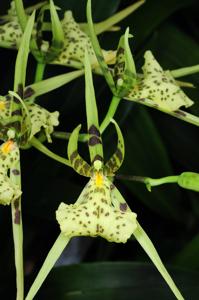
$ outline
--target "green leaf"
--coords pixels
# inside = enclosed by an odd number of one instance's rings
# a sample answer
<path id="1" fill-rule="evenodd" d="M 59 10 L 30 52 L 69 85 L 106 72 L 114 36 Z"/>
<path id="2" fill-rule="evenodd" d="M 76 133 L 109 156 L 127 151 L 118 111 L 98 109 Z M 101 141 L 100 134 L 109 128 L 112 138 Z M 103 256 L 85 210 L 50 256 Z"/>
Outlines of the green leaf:
<path id="1" fill-rule="evenodd" d="M 198 255 L 199 251 L 199 234 L 196 235 L 196 236 L 187 243 L 185 245 L 183 249 L 178 253 L 177 254 L 172 261 L 175 265 L 180 266 L 185 268 L 194 269 L 198 269 L 199 267 L 199 259 Z"/>
<path id="2" fill-rule="evenodd" d="M 124 22 L 123 21 L 124 26 L 130 26 L 130 30 L 135 34 L 135 38 L 134 42 L 136 46 L 136 50 L 140 48 L 147 39 L 154 31 L 158 26 L 171 16 L 177 11 L 185 7 L 188 7 L 192 5 L 197 3 L 197 0 L 169 0 L 162 2 L 158 0 L 153 0 L 151 1 L 146 1 L 144 5 L 139 8 L 133 15 L 132 22 L 129 16 Z M 169 46 L 168 40 L 165 38 L 165 43 L 167 40 L 167 45 Z"/>
<path id="3" fill-rule="evenodd" d="M 138 300 L 153 299 L 161 299 L 163 300 L 174 299 L 171 294 L 168 288 L 153 266 L 149 264 L 137 262 L 127 262 L 119 262 L 85 263 L 67 266 L 58 267 L 54 268 L 39 292 L 37 298 L 39 300 L 47 299 L 70 300 L 99 300 L 101 299 L 108 300 L 112 299 L 117 300 L 125 300 L 134 299 Z M 187 299 L 198 300 L 198 272 L 192 272 L 175 268 L 169 268 L 174 278 L 178 283 L 184 294 Z"/>
<path id="4" fill-rule="evenodd" d="M 92 74 L 88 53 L 86 48 L 85 51 L 85 87 L 86 109 L 87 123 L 87 127 L 89 136 L 88 143 L 91 163 L 92 163 L 96 160 L 103 160 L 103 150 L 101 137 L 100 133 L 99 128 L 98 114 L 94 88 L 93 83 Z"/>

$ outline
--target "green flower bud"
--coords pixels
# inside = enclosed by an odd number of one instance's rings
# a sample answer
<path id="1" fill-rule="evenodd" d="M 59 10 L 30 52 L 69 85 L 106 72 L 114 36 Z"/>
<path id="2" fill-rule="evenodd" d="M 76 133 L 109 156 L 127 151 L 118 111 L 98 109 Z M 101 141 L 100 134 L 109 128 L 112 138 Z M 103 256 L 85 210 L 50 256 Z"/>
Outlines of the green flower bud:
<path id="1" fill-rule="evenodd" d="M 199 174 L 194 172 L 183 172 L 178 178 L 178 184 L 183 188 L 191 190 L 198 192 L 199 192 Z"/>

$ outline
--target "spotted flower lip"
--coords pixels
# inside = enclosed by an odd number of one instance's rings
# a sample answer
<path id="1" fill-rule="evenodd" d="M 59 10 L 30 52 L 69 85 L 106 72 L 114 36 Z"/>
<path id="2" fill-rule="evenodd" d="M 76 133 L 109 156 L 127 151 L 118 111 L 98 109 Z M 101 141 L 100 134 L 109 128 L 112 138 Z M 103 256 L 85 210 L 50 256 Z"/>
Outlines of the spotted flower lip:
<path id="1" fill-rule="evenodd" d="M 174 111 L 178 109 L 182 106 L 188 107 L 193 105 L 193 101 L 187 97 L 185 93 L 182 90 L 177 84 L 169 71 L 164 71 L 157 61 L 154 57 L 151 51 L 146 51 L 144 56 L 145 62 L 143 68 L 143 78 L 137 80 L 137 84 L 133 87 L 129 94 L 124 98 L 129 100 L 147 98 L 154 101 L 158 107 L 170 111 Z"/>
<path id="2" fill-rule="evenodd" d="M 77 202 L 74 204 L 69 205 L 61 203 L 56 212 L 56 216 L 57 220 L 60 225 L 60 228 L 63 234 L 70 237 L 75 236 L 89 236 L 93 237 L 100 236 L 108 240 L 109 242 L 124 243 L 129 239 L 137 227 L 136 220 L 136 214 L 127 209 L 126 203 L 120 203 L 120 210 L 114 203 L 118 201 L 114 191 L 117 188 L 111 183 L 107 177 L 96 172 L 91 178 L 86 186 Z"/>
<path id="3" fill-rule="evenodd" d="M 0 146 L 0 204 L 7 205 L 8 205 L 14 200 L 18 198 L 21 194 L 22 193 L 18 186 L 12 183 L 12 182 L 8 176 L 8 171 L 11 167 L 15 165 L 15 164 L 19 159 L 19 150 L 17 145 L 14 141 L 10 140 L 9 140 L 5 142 Z"/>
<path id="4" fill-rule="evenodd" d="M 98 62 L 94 51 L 92 47 L 91 42 L 87 34 L 82 31 L 79 25 L 75 21 L 73 15 L 71 11 L 66 11 L 63 20 L 61 21 L 64 33 L 64 46 L 62 51 L 58 57 L 50 63 L 54 64 L 69 65 L 73 66 L 80 62 L 83 68 L 83 64 L 85 52 L 85 48 L 89 49 L 88 50 L 90 61 L 92 66 L 97 66 Z M 116 52 L 111 50 L 110 51 L 102 50 L 104 58 L 107 63 L 114 63 L 115 57 Z"/>

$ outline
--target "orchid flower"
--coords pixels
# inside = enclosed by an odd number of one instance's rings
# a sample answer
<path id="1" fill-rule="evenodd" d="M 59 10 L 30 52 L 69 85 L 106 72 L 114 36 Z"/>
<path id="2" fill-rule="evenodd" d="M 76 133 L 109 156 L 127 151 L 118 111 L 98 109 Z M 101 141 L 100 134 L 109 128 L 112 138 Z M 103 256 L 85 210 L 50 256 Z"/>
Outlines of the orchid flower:
<path id="1" fill-rule="evenodd" d="M 23 31 L 19 23 L 20 19 L 20 14 L 24 15 L 25 17 L 36 8 L 41 8 L 39 18 L 33 31 L 33 36 L 36 40 L 36 42 L 32 41 L 31 47 L 34 55 L 41 62 L 45 63 L 58 64 L 78 68 L 83 68 L 84 51 L 86 46 L 89 51 L 89 55 L 92 66 L 96 68 L 98 64 L 96 56 L 91 44 L 90 38 L 87 34 L 87 28 L 86 24 L 78 24 L 74 19 L 71 11 L 66 11 L 62 20 L 60 21 L 56 12 L 56 9 L 52 0 L 50 2 L 50 8 L 44 2 L 44 6 L 39 5 L 31 7 L 22 12 L 18 9 L 18 16 L 16 12 L 17 6 L 18 4 L 22 10 L 23 6 L 22 0 L 11 2 L 12 9 L 8 11 L 8 15 L 1 18 L 0 29 L 0 46 L 3 47 L 17 49 L 20 44 Z M 110 29 L 113 25 L 120 21 L 138 8 L 145 1 L 141 0 L 131 5 L 122 11 L 109 18 L 106 20 L 95 25 L 97 32 L 100 33 Z M 103 56 L 107 64 L 112 64 L 115 60 L 115 51 L 109 51 L 103 50 Z M 54 46 L 49 44 L 49 42 L 42 39 L 42 30 L 52 30 Z M 43 16 L 46 9 L 50 9 L 52 24 L 43 21 Z"/>
<path id="2" fill-rule="evenodd" d="M 120 129 L 116 122 L 112 120 L 116 128 L 118 138 L 117 149 L 115 153 L 105 165 L 103 165 L 102 148 L 102 143 L 100 134 L 95 124 L 92 124 L 89 129 L 89 146 L 94 153 L 94 147 L 98 148 L 93 159 L 92 167 L 88 163 L 81 158 L 77 150 L 77 143 L 80 126 L 77 127 L 73 132 L 70 138 L 68 146 L 68 154 L 71 165 L 78 173 L 84 176 L 89 176 L 90 180 L 82 192 L 76 203 L 69 205 L 61 203 L 56 213 L 56 216 L 63 234 L 70 237 L 75 236 L 100 236 L 112 242 L 121 242 L 125 243 L 130 237 L 137 227 L 136 220 L 136 214 L 131 211 L 124 200 L 121 201 L 122 197 L 117 189 L 108 177 L 113 176 L 122 163 L 124 155 L 124 143 Z"/>
<path id="3" fill-rule="evenodd" d="M 18 198 L 21 194 L 22 193 L 18 186 L 11 181 L 8 175 L 8 171 L 12 168 L 12 172 L 18 173 L 16 172 L 18 171 L 14 169 L 15 164 L 19 161 L 19 150 L 17 145 L 13 140 L 9 140 L 5 142 L 0 146 L 0 204 L 7 205 L 8 205 L 14 200 Z"/>
<path id="4" fill-rule="evenodd" d="M 153 101 L 156 105 L 156 106 L 169 111 L 174 111 L 178 109 L 182 106 L 188 107 L 193 105 L 193 101 L 186 96 L 186 95 L 176 82 L 169 71 L 164 71 L 157 61 L 154 57 L 151 51 L 146 51 L 144 55 L 145 61 L 143 68 L 142 66 L 143 72 L 143 77 L 137 79 L 137 83 L 134 85 L 129 93 L 125 98 L 129 100 L 138 99 L 143 99 L 147 98 Z"/>
<path id="5" fill-rule="evenodd" d="M 52 112 L 52 113 L 47 110 L 39 105 L 35 103 L 27 104 L 24 103 L 22 107 L 22 114 L 21 119 L 23 124 L 21 130 L 20 135 L 22 136 L 27 135 L 27 131 L 29 132 L 22 144 L 27 143 L 38 133 L 43 129 L 44 129 L 46 136 L 48 141 L 51 142 L 51 138 L 50 136 L 54 129 L 54 126 L 57 126 L 59 123 L 58 119 L 59 115 L 59 111 Z M 0 139 L 6 140 L 7 136 L 6 133 L 8 129 L 8 126 L 12 128 L 14 122 L 10 116 L 10 111 L 12 99 L 12 95 L 5 97 L 0 97 L 0 127 L 2 126 L 0 133 Z M 24 111 L 23 107 L 24 105 L 27 111 Z"/>
<path id="6" fill-rule="evenodd" d="M 192 87 L 194 86 L 186 82 L 176 81 L 173 77 L 178 77 L 194 73 L 198 71 L 198 66 L 194 66 L 171 71 L 164 71 L 157 61 L 155 59 L 150 51 L 145 52 L 145 63 L 143 67 L 143 74 L 137 74 L 134 60 L 127 40 L 131 37 L 128 27 L 123 37 L 121 37 L 117 51 L 115 65 L 111 68 L 108 67 L 103 57 L 102 52 L 97 37 L 92 19 L 91 6 L 91 0 L 88 0 L 87 5 L 87 16 L 90 39 L 102 72 L 113 94 L 113 97 L 109 109 L 112 118 L 113 118 L 121 99 L 125 99 L 157 109 L 163 112 L 190 123 L 199 126 L 199 118 L 183 110 L 179 109 L 182 106 L 188 107 L 193 105 L 193 101 L 189 99 L 180 87 L 183 86 L 188 87 Z M 102 133 L 109 123 L 106 117 L 100 127 Z"/>
<path id="7" fill-rule="evenodd" d="M 104 163 L 102 138 L 99 129 L 98 114 L 92 77 L 91 67 L 89 57 L 86 50 L 85 58 L 86 112 L 87 118 L 88 140 L 88 144 L 90 156 L 90 165 L 83 159 L 78 152 L 78 137 L 80 129 L 80 125 L 75 128 L 70 137 L 68 145 L 68 155 L 72 168 L 79 174 L 90 178 L 76 202 L 69 205 L 62 202 L 59 206 L 56 212 L 56 218 L 60 226 L 61 232 L 48 254 L 44 263 L 30 289 L 25 299 L 29 300 L 33 299 L 35 295 L 56 261 L 72 237 L 79 236 L 88 236 L 95 237 L 100 236 L 104 238 L 109 242 L 124 243 L 133 235 L 141 245 L 153 262 L 173 292 L 177 299 L 184 299 L 180 292 L 165 268 L 154 246 L 149 238 L 138 222 L 136 213 L 132 212 L 122 195 L 112 182 L 115 174 L 123 162 L 124 156 L 124 140 L 120 128 L 114 120 L 111 120 L 115 126 L 118 138 L 116 151 L 106 163 Z"/>

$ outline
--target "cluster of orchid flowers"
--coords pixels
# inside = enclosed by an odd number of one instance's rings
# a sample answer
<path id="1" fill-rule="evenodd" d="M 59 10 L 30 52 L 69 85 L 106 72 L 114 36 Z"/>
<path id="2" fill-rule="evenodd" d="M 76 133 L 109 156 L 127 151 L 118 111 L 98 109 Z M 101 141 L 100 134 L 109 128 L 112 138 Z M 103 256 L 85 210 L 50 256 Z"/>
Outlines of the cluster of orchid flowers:
<path id="1" fill-rule="evenodd" d="M 132 211 L 118 190 L 113 183 L 115 174 L 123 162 L 125 151 L 125 145 L 121 130 L 114 119 L 114 114 L 121 99 L 137 102 L 152 107 L 198 126 L 199 118 L 179 109 L 183 106 L 188 107 L 194 103 L 190 100 L 179 86 L 190 86 L 190 84 L 174 80 L 179 75 L 178 71 L 164 71 L 154 57 L 151 51 L 146 51 L 144 58 L 143 74 L 137 74 L 133 57 L 129 45 L 129 28 L 121 38 L 116 51 L 101 50 L 96 34 L 99 34 L 107 30 L 116 29 L 115 24 L 139 7 L 145 1 L 139 1 L 105 21 L 98 24 L 93 24 L 91 13 L 91 0 L 87 5 L 87 23 L 78 24 L 74 19 L 71 11 L 66 11 L 63 19 L 59 20 L 57 10 L 52 0 L 38 4 L 25 10 L 21 0 L 14 0 L 7 15 L 0 17 L 0 47 L 18 49 L 15 70 L 14 89 L 4 96 L 0 96 L 0 138 L 3 142 L 0 147 L 0 204 L 7 205 L 11 204 L 12 210 L 13 228 L 15 248 L 16 265 L 17 279 L 17 300 L 24 299 L 23 293 L 22 228 L 21 210 L 20 149 L 27 149 L 32 146 L 50 157 L 71 167 L 79 174 L 90 178 L 76 202 L 70 205 L 61 203 L 56 212 L 56 218 L 60 226 L 61 233 L 49 253 L 26 298 L 28 300 L 33 298 L 70 239 L 75 236 L 101 236 L 110 242 L 125 243 L 133 234 L 151 259 L 170 287 L 177 299 L 184 299 L 165 268 L 151 241 L 138 222 L 136 213 Z M 87 130 L 84 140 L 88 142 L 90 165 L 78 154 L 79 124 L 70 135 L 68 146 L 68 159 L 56 155 L 43 145 L 43 141 L 52 142 L 51 135 L 57 136 L 53 128 L 59 124 L 59 112 L 50 112 L 36 103 L 36 97 L 56 89 L 85 73 Z M 98 114 L 92 77 L 92 71 L 104 76 L 113 94 L 112 100 L 107 115 L 99 127 Z M 178 183 L 181 187 L 199 191 L 199 175 L 192 172 L 185 172 L 178 176 L 170 176 L 160 179 L 144 178 L 144 182 L 149 190 L 154 186 L 165 183 L 172 182 Z M 101 135 L 110 123 L 114 124 L 118 138 L 116 151 L 108 161 L 104 163 L 103 152 L 103 145 Z M 59 64 L 79 69 L 75 71 L 42 80 L 44 69 L 47 64 Z M 30 50 L 37 61 L 37 69 L 35 82 L 30 86 L 25 86 L 27 62 Z M 43 40 L 43 31 L 52 31 L 52 42 Z M 44 13 L 50 10 L 51 22 L 44 22 Z M 185 75 L 195 71 L 191 68 L 186 68 L 181 75 Z M 35 10 L 39 11 L 36 19 Z M 65 133 L 59 133 L 64 137 Z"/>

